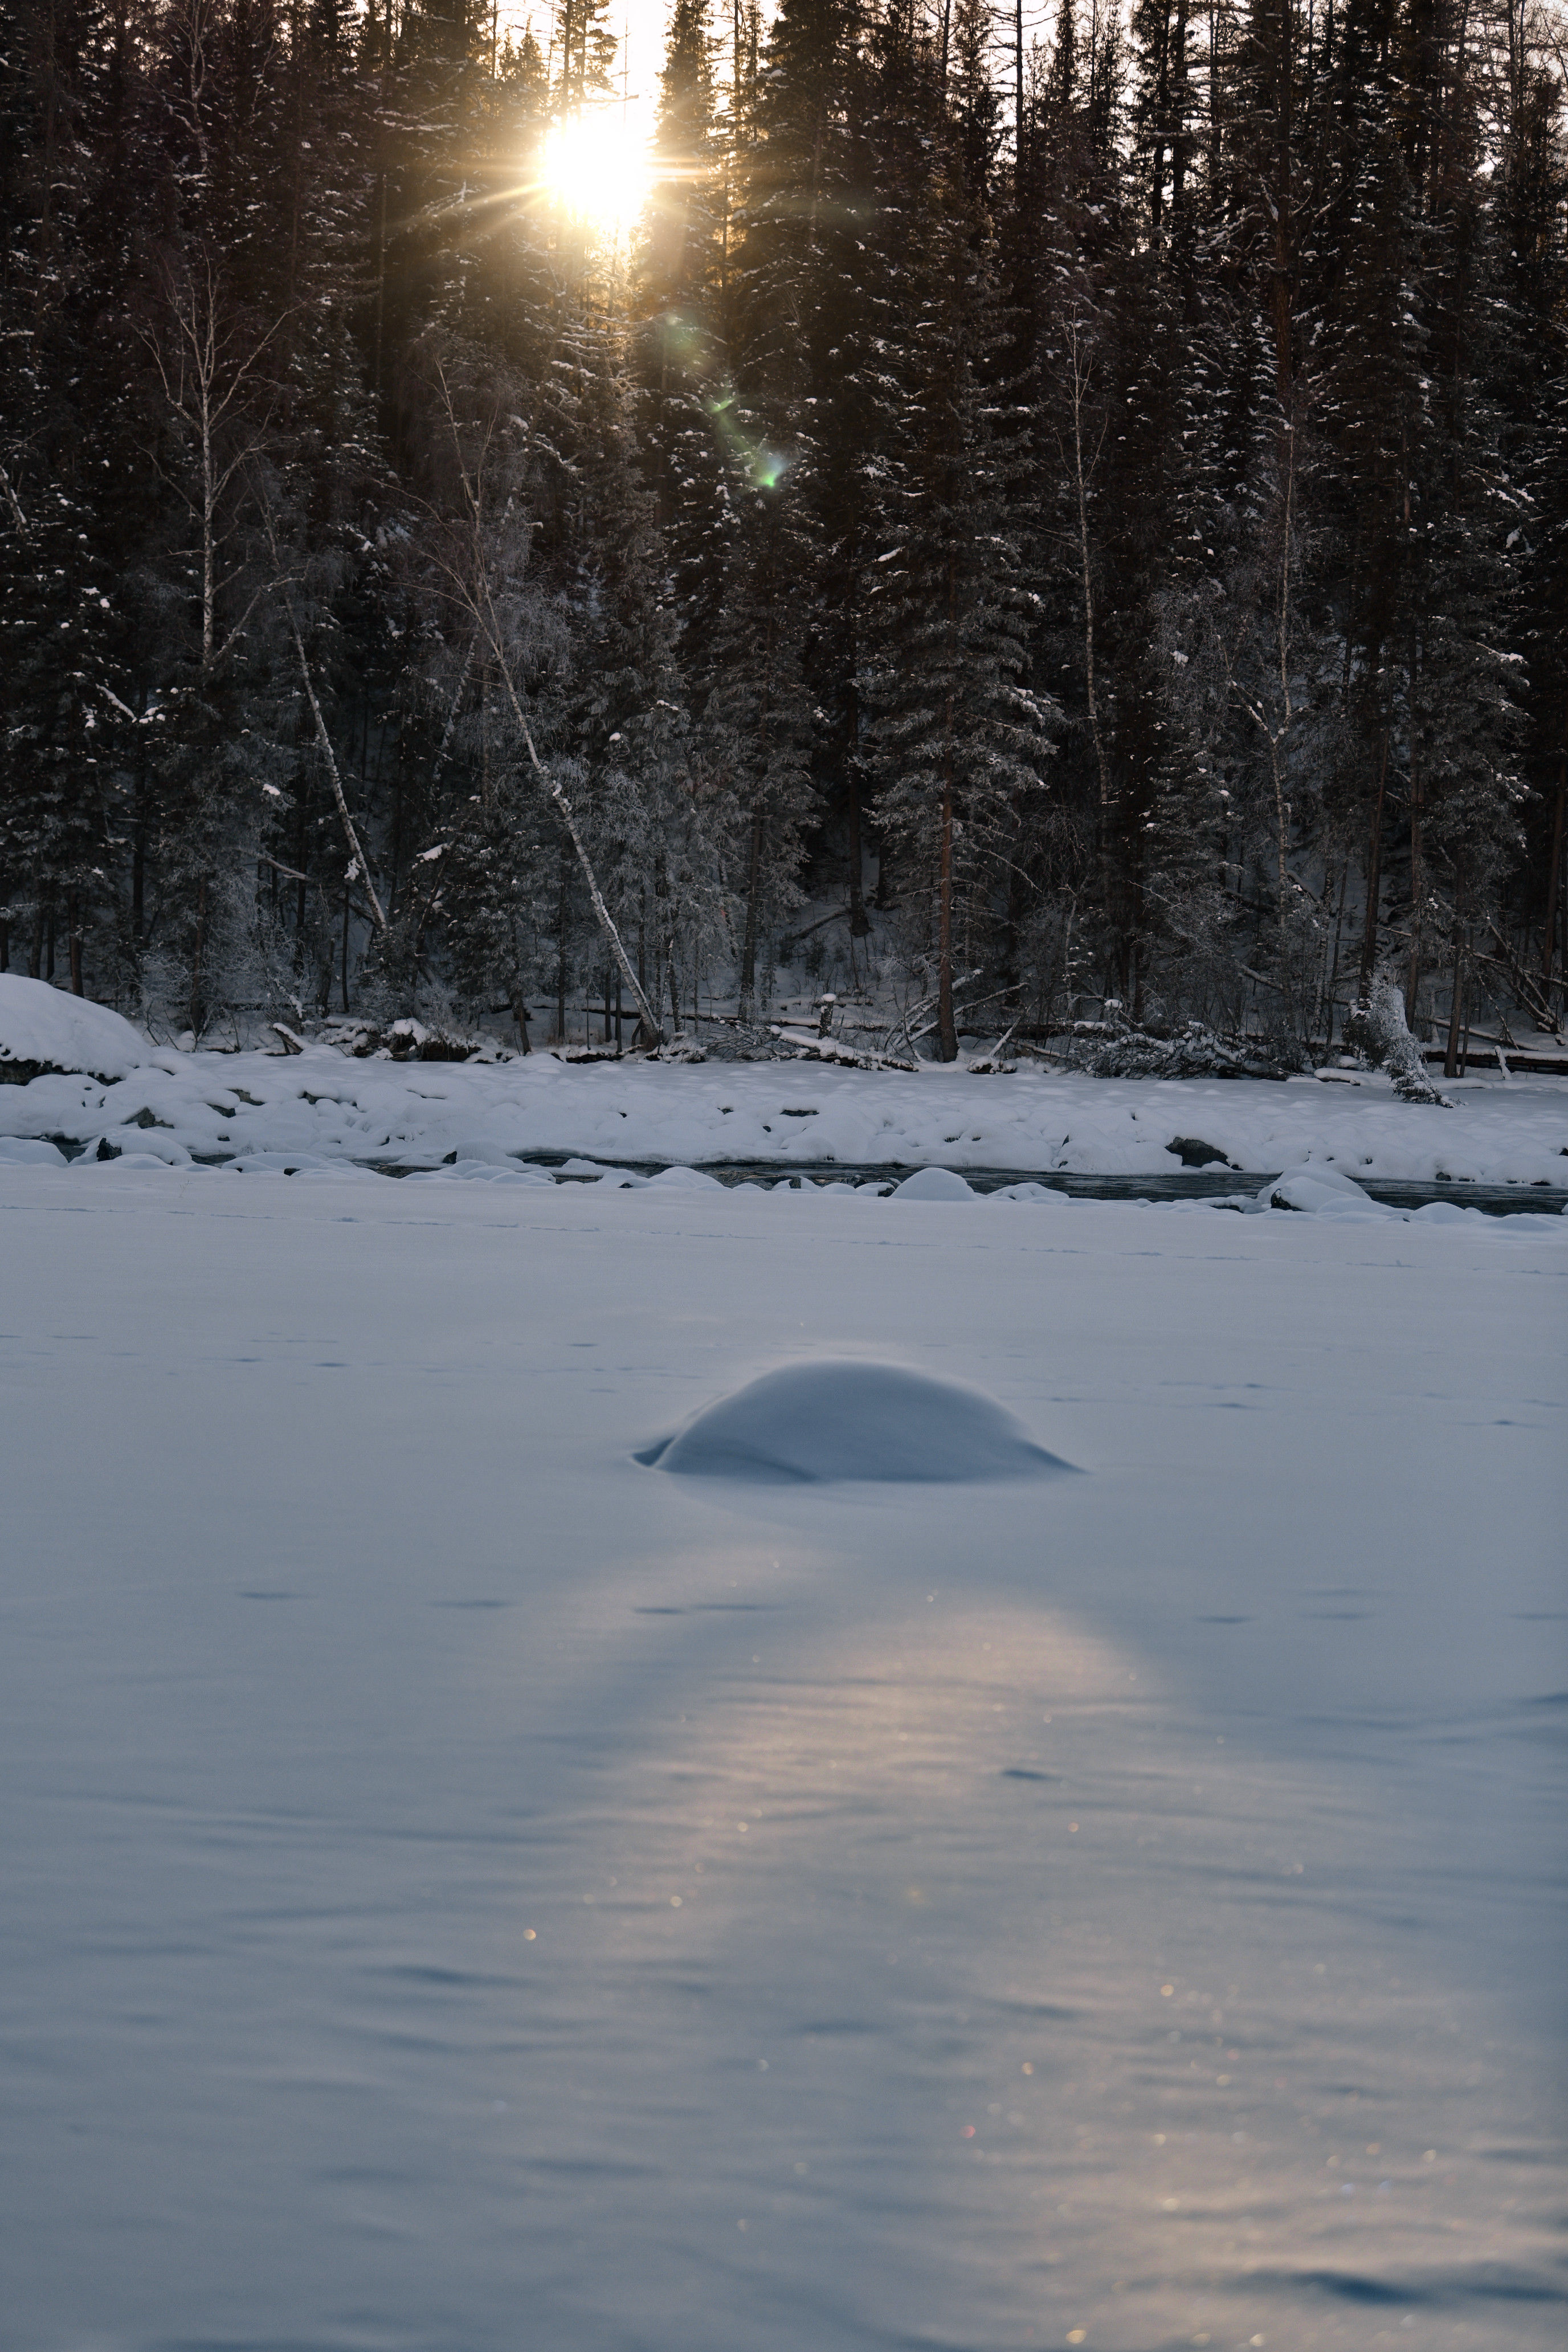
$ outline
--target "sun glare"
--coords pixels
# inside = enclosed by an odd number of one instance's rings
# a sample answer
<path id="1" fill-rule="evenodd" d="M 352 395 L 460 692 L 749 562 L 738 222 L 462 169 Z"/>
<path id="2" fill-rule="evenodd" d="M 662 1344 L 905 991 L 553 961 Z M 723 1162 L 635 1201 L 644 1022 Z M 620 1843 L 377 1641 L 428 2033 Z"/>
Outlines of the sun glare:
<path id="1" fill-rule="evenodd" d="M 646 128 L 636 115 L 613 103 L 558 125 L 549 135 L 544 152 L 543 181 L 547 191 L 561 206 L 609 230 L 627 225 L 640 213 L 647 194 L 650 173 Z"/>

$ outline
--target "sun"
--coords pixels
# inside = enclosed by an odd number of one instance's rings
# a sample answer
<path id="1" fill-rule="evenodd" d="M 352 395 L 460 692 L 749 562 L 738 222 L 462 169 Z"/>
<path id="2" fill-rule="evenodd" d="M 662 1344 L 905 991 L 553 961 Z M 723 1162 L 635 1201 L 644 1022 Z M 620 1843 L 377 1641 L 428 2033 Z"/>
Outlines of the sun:
<path id="1" fill-rule="evenodd" d="M 612 103 L 571 118 L 551 130 L 545 144 L 542 178 L 545 190 L 565 210 L 610 230 L 628 225 L 641 213 L 648 194 L 650 174 L 647 131 L 636 113 Z"/>

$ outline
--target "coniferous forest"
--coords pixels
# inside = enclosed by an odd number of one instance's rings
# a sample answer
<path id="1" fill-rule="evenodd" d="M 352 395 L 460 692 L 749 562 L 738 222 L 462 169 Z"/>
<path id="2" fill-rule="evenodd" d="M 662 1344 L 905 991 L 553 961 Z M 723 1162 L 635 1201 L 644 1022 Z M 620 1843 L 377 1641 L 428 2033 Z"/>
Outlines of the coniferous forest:
<path id="1" fill-rule="evenodd" d="M 1184 1022 L 1323 1045 L 1381 989 L 1427 1037 L 1557 1029 L 1563 1004 L 1568 687 L 1568 232 L 1563 19 L 1521 0 L 1138 0 L 1129 16 L 1068 0 L 1037 30 L 986 0 L 675 1 L 658 85 L 653 194 L 640 222 L 609 234 L 549 192 L 546 140 L 622 89 L 605 0 L 510 29 L 468 0 L 0 0 L 4 274 L 0 321 L 0 962 L 214 1045 L 264 1017 L 437 1015 L 538 1045 L 586 1021 L 668 1037 L 708 1005 L 763 1024 L 787 967 L 929 1009 L 927 1051 L 952 1059 L 960 1029 L 1042 1036 L 1090 1019 L 1170 1035 Z"/>

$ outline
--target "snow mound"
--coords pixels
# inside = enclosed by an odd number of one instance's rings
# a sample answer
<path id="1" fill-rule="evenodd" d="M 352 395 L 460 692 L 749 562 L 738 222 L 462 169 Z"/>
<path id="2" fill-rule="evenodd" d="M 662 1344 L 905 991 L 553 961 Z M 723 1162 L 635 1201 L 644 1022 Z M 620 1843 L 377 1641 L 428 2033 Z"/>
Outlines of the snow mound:
<path id="1" fill-rule="evenodd" d="M 1021 1422 L 983 1391 L 900 1366 L 876 1362 L 828 1360 L 795 1364 L 763 1375 L 697 1413 L 676 1435 L 637 1455 L 640 1462 L 678 1475 L 722 1476 L 765 1484 L 850 1481 L 948 1483 L 1050 1475 L 1074 1467 L 1039 1447 Z"/>
<path id="2" fill-rule="evenodd" d="M 678 1191 L 719 1191 L 723 1189 L 718 1179 L 692 1167 L 681 1165 L 668 1167 L 647 1180 L 647 1188 Z"/>
<path id="3" fill-rule="evenodd" d="M 54 1144 L 43 1139 L 0 1137 L 0 1166 L 38 1165 L 62 1167 L 68 1164 L 65 1157 Z"/>
<path id="4" fill-rule="evenodd" d="M 963 1177 L 942 1167 L 932 1167 L 921 1170 L 902 1181 L 894 1189 L 890 1198 L 921 1202 L 951 1202 L 971 1200 L 976 1197 L 973 1189 Z"/>
<path id="5" fill-rule="evenodd" d="M 122 1152 L 112 1152 L 106 1158 L 100 1158 L 94 1152 L 89 1152 L 72 1164 L 76 1175 L 115 1176 L 141 1171 L 153 1171 L 166 1176 L 174 1163 L 154 1152 L 129 1149 Z"/>
<path id="6" fill-rule="evenodd" d="M 542 1169 L 521 1166 L 498 1154 L 491 1158 L 463 1157 L 451 1165 L 413 1172 L 405 1181 L 412 1183 L 463 1181 L 477 1181 L 500 1186 L 526 1186 L 553 1190 L 553 1178 Z"/>
<path id="7" fill-rule="evenodd" d="M 152 1049 L 132 1024 L 110 1009 L 67 993 L 47 983 L 12 973 L 0 973 L 0 1070 L 9 1064 L 30 1077 L 42 1071 L 89 1074 L 107 1082 L 147 1062 Z"/>
<path id="8" fill-rule="evenodd" d="M 226 1163 L 226 1172 L 246 1175 L 278 1174 L 290 1177 L 300 1174 L 317 1175 L 340 1163 L 307 1151 L 258 1150 L 246 1153 Z"/>
<path id="9" fill-rule="evenodd" d="M 1285 1171 L 1263 1188 L 1258 1197 L 1262 1207 L 1319 1214 L 1342 1214 L 1348 1211 L 1375 1217 L 1396 1218 L 1403 1213 L 1373 1200 L 1359 1184 L 1336 1170 L 1320 1163 L 1306 1163 Z"/>

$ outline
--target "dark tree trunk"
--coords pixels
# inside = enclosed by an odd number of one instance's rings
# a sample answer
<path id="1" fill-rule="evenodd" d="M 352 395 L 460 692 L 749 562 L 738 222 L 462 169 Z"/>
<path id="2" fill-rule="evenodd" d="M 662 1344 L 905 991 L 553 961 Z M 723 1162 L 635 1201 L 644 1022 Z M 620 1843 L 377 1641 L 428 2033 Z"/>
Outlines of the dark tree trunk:
<path id="1" fill-rule="evenodd" d="M 565 877 L 565 850 L 562 854 L 562 875 L 558 898 L 558 950 L 556 984 L 556 1012 L 555 1029 L 556 1042 L 563 1045 L 566 1041 L 567 953 L 567 895 Z"/>
<path id="2" fill-rule="evenodd" d="M 1289 406 L 1291 390 L 1292 249 L 1293 234 L 1291 195 L 1292 95 L 1292 51 L 1293 16 L 1290 0 L 1279 0 L 1277 104 L 1277 183 L 1272 208 L 1274 218 L 1273 315 L 1277 395 L 1283 408 Z"/>
<path id="3" fill-rule="evenodd" d="M 1383 822 L 1390 746 L 1389 732 L 1384 729 L 1379 775 L 1366 860 L 1366 907 L 1358 983 L 1358 1002 L 1363 1005 L 1368 1003 L 1375 963 L 1381 878 Z"/>
<path id="4" fill-rule="evenodd" d="M 871 928 L 863 902 L 863 869 L 859 779 L 857 767 L 852 761 L 848 769 L 847 808 L 848 845 L 848 880 L 849 929 L 851 940 L 867 937 Z"/>
<path id="5" fill-rule="evenodd" d="M 945 767 L 942 808 L 939 878 L 939 992 L 938 1016 L 939 1058 L 945 1063 L 954 1062 L 959 1055 L 952 994 L 952 793 L 950 755 Z"/>
<path id="6" fill-rule="evenodd" d="M 203 1028 L 202 974 L 205 939 L 207 883 L 204 876 L 198 886 L 197 914 L 190 992 L 190 1026 L 194 1043 L 199 1042 Z"/>
<path id="7" fill-rule="evenodd" d="M 765 832 L 764 815 L 759 803 L 753 814 L 747 870 L 746 911 L 740 979 L 740 1011 L 742 1020 L 752 1019 L 754 1012 L 756 962 L 759 933 L 763 854 Z"/>
<path id="8" fill-rule="evenodd" d="M 146 937 L 145 905 L 145 884 L 147 848 L 151 829 L 151 793 L 144 729 L 139 747 L 132 828 L 132 931 L 134 941 L 140 945 Z M 138 703 L 142 716 L 145 716 L 147 697 L 144 689 Z"/>
<path id="9" fill-rule="evenodd" d="M 1543 1005 L 1548 1004 L 1555 955 L 1557 920 L 1563 862 L 1565 804 L 1568 801 L 1568 745 L 1560 754 L 1560 758 L 1543 931 L 1542 971 L 1542 991 Z"/>
<path id="10" fill-rule="evenodd" d="M 1444 1067 L 1444 1076 L 1451 1078 L 1459 1075 L 1459 1066 L 1465 971 L 1465 950 L 1462 940 L 1456 940 L 1450 1010 Z"/>
<path id="11" fill-rule="evenodd" d="M 1418 760 L 1413 758 L 1410 803 L 1411 932 L 1405 998 L 1407 1021 L 1414 1029 L 1422 961 L 1426 884 L 1424 856 L 1424 799 L 1423 778 Z"/>

